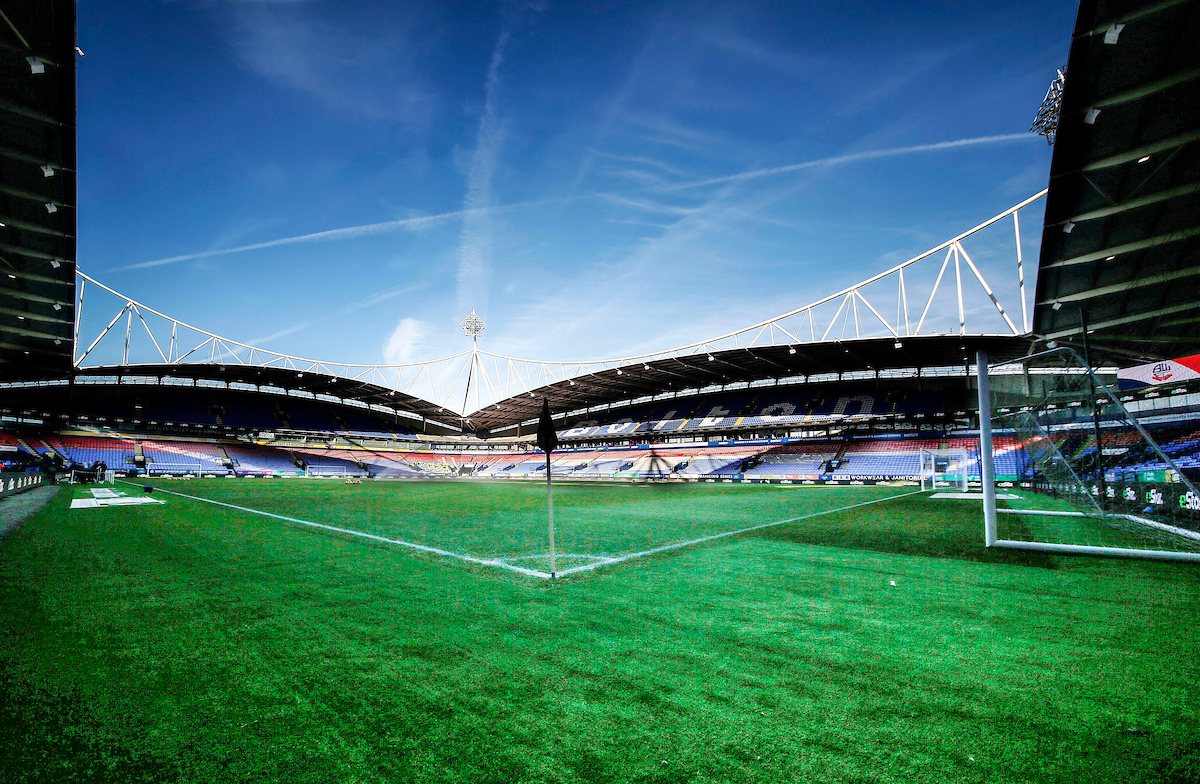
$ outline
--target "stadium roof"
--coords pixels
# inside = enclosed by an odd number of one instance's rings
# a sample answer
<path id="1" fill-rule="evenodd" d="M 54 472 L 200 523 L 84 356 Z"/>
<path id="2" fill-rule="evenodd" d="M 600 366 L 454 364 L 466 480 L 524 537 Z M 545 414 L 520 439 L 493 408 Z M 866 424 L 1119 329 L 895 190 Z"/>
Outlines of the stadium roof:
<path id="1" fill-rule="evenodd" d="M 73 342 L 76 203 L 75 156 L 75 9 L 73 1 L 33 0 L 4 6 L 5 24 L 0 26 L 0 271 L 0 378 L 64 377 L 70 373 Z"/>
<path id="2" fill-rule="evenodd" d="M 537 418 L 543 396 L 548 399 L 552 412 L 557 413 L 679 391 L 773 379 L 804 381 L 805 377 L 874 370 L 934 368 L 973 365 L 976 350 L 985 349 L 992 361 L 1016 358 L 1028 352 L 1031 343 L 1027 337 L 992 335 L 933 335 L 899 338 L 889 337 L 735 349 L 631 364 L 556 382 L 493 404 L 470 415 L 472 428 L 493 431 Z"/>
<path id="3" fill-rule="evenodd" d="M 1200 100 L 1200 3 L 1195 0 L 1081 0 L 1069 55 L 1051 169 L 1033 323 L 1034 332 L 1050 340 L 1080 335 L 1081 313 L 1091 331 L 1092 347 L 1119 357 L 1148 359 L 1194 353 L 1200 340 Z"/>
<path id="4" fill-rule="evenodd" d="M 374 404 L 397 410 L 410 412 L 429 420 L 457 428 L 460 416 L 426 400 L 367 381 L 316 372 L 304 372 L 289 368 L 248 366 L 231 362 L 227 364 L 175 364 L 124 366 L 102 366 L 77 369 L 76 376 L 104 377 L 153 377 L 219 381 L 230 385 L 237 384 L 270 387 Z"/>

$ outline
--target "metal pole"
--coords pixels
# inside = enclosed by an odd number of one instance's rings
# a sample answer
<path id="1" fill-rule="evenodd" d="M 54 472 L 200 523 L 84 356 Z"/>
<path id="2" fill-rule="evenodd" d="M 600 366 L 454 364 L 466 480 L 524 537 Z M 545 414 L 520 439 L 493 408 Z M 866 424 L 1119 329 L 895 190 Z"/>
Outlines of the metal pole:
<path id="1" fill-rule="evenodd" d="M 1096 460 L 1098 476 L 1099 500 L 1099 506 L 1104 511 L 1107 506 L 1107 487 L 1104 473 L 1103 454 L 1103 447 L 1099 416 L 1096 385 L 1089 347 L 1086 313 L 1081 305 L 1080 310 L 1080 317 L 1084 355 L 1084 361 L 1089 372 L 1089 379 L 1094 436 L 1096 441 Z"/>
<path id="2" fill-rule="evenodd" d="M 995 486 L 995 472 L 992 442 L 991 421 L 990 381 L 988 373 L 988 359 L 986 351 L 980 350 L 977 353 L 977 366 L 980 438 L 981 484 L 982 488 L 985 530 L 985 546 L 990 547 L 995 544 L 997 537 L 997 528 Z"/>
<path id="3" fill-rule="evenodd" d="M 548 510 L 548 524 L 551 570 L 551 578 L 555 578 L 556 574 L 556 560 L 554 519 L 552 485 L 551 476 L 551 455 L 547 451 L 546 456 L 547 488 Z"/>

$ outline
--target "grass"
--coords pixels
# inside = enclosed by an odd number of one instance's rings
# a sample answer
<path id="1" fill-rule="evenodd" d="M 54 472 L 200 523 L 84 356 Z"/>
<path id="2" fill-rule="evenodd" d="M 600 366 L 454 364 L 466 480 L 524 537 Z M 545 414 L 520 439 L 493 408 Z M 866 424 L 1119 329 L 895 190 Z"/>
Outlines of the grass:
<path id="1" fill-rule="evenodd" d="M 915 496 L 810 519 L 553 583 L 422 557 L 170 496 L 167 505 L 69 511 L 69 490 L 0 546 L 0 781 L 563 782 L 848 781 L 1196 781 L 1200 764 L 1196 685 L 1200 680 L 1200 571 L 1183 565 L 1070 558 L 983 549 L 976 505 Z M 419 484 L 349 487 L 324 482 L 227 482 L 177 488 L 245 495 L 246 505 L 324 522 L 358 488 L 361 512 L 405 505 L 404 529 L 482 547 L 492 525 L 498 549 L 535 548 L 536 489 L 530 486 Z M 674 489 L 590 486 L 562 493 L 568 523 L 607 529 L 604 536 L 580 530 L 581 540 L 618 548 L 798 509 L 826 509 L 861 501 L 870 488 L 689 487 Z"/>

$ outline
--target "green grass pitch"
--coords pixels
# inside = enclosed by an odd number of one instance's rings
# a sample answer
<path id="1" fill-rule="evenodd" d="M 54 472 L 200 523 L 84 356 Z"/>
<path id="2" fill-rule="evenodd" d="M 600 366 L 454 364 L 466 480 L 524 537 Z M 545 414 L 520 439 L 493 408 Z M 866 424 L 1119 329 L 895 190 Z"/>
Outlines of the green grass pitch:
<path id="1" fill-rule="evenodd" d="M 1200 780 L 1200 572 L 1193 565 L 1055 556 L 983 549 L 979 502 L 931 500 L 901 488 L 564 484 L 555 488 L 561 552 L 612 557 L 773 521 L 875 502 L 549 581 L 170 495 L 164 505 L 70 510 L 71 487 L 0 545 L 0 781 L 555 782 L 960 782 L 1057 781 L 1180 782 Z M 331 481 L 201 480 L 162 483 L 163 489 L 484 558 L 535 558 L 546 553 L 544 487 L 521 482 L 437 482 L 343 484 Z"/>

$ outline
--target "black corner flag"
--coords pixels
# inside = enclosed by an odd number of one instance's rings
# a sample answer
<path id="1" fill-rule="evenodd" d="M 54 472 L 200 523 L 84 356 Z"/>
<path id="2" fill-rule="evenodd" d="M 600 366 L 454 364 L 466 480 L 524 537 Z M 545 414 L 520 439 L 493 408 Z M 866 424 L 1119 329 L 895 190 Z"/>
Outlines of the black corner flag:
<path id="1" fill-rule="evenodd" d="M 555 428 L 552 420 L 547 398 L 543 398 L 543 405 L 537 431 L 537 444 L 540 449 L 548 455 L 556 449 L 558 444 Z"/>

